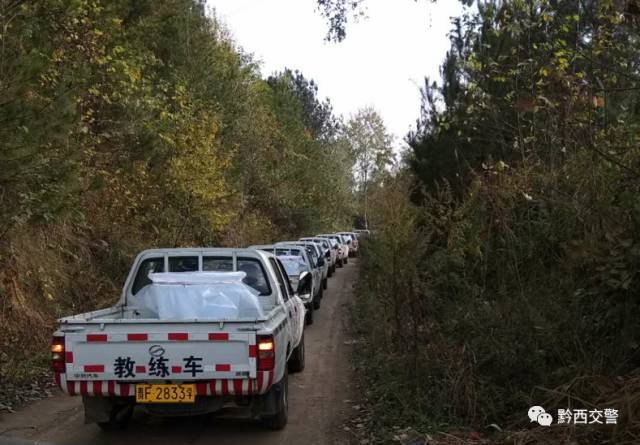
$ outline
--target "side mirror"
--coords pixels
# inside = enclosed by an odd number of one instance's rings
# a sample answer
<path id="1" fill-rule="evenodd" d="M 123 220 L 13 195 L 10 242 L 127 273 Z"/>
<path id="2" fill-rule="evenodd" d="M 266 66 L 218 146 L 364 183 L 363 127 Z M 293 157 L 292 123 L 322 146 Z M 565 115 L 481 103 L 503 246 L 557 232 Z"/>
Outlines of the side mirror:
<path id="1" fill-rule="evenodd" d="M 310 294 L 312 289 L 312 276 L 308 271 L 304 271 L 300 274 L 296 294 L 301 295 Z"/>

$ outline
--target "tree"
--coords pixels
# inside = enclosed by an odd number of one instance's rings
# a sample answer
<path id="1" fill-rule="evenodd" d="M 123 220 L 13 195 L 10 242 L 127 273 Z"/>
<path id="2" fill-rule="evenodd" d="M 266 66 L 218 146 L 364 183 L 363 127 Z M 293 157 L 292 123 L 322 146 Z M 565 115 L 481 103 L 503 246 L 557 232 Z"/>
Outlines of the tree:
<path id="1" fill-rule="evenodd" d="M 318 96 L 318 87 L 313 79 L 307 79 L 300 71 L 287 68 L 281 73 L 277 73 L 269 77 L 267 81 L 271 87 L 275 87 L 279 83 L 284 83 L 288 89 L 297 99 L 302 107 L 303 119 L 306 126 L 314 138 L 328 138 L 334 136 L 339 126 L 337 119 L 333 116 L 333 110 L 329 99 L 321 100 Z"/>
<path id="2" fill-rule="evenodd" d="M 587 148 L 602 157 L 594 147 L 598 129 L 606 129 L 629 110 L 636 110 L 638 64 L 626 62 L 637 58 L 633 28 L 634 16 L 612 2 L 592 0 L 583 2 L 538 0 L 530 2 L 487 0 L 478 3 L 478 14 L 456 21 L 451 37 L 451 48 L 442 67 L 442 80 L 440 84 L 426 82 L 423 92 L 423 110 L 417 131 L 408 138 L 414 154 L 411 162 L 418 184 L 415 200 L 419 201 L 425 196 L 419 191 L 433 192 L 443 180 L 448 182 L 460 197 L 476 171 L 497 161 L 530 165 L 541 162 L 547 165 L 559 165 L 569 152 Z"/>
<path id="3" fill-rule="evenodd" d="M 346 38 L 346 31 L 347 25 L 350 19 L 356 19 L 364 15 L 364 10 L 365 0 L 316 0 L 320 14 L 328 21 L 328 29 L 326 37 L 326 41 L 340 42 Z M 458 0 L 462 3 L 468 6 L 473 4 L 474 0 Z M 438 0 L 427 0 L 434 3 Z M 386 0 L 390 2 L 392 1 L 396 2 L 399 0 Z"/>
<path id="4" fill-rule="evenodd" d="M 329 27 L 326 38 L 326 40 L 338 42 L 343 40 L 346 36 L 346 27 L 350 16 L 356 12 L 363 2 L 363 0 L 317 0 L 320 13 L 327 19 Z"/>
<path id="5" fill-rule="evenodd" d="M 368 226 L 367 213 L 368 192 L 372 183 L 380 183 L 388 168 L 394 163 L 393 146 L 393 137 L 388 133 L 383 120 L 379 113 L 371 107 L 367 107 L 358 111 L 348 122 L 345 129 L 345 135 L 350 144 L 354 163 L 354 174 L 357 191 L 362 195 L 365 226 Z"/>

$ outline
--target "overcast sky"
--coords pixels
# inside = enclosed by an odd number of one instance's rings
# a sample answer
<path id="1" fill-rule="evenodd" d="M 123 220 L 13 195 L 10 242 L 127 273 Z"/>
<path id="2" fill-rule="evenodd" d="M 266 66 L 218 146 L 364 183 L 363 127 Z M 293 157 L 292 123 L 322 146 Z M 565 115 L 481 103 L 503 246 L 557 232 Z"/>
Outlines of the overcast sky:
<path id="1" fill-rule="evenodd" d="M 459 0 L 439 0 L 435 5 L 426 0 L 366 0 L 367 18 L 348 25 L 346 40 L 340 43 L 324 42 L 327 26 L 323 18 L 317 13 L 315 0 L 207 0 L 230 29 L 238 44 L 262 63 L 262 74 L 266 76 L 285 67 L 301 70 L 305 77 L 314 79 L 318 85 L 320 96 L 330 98 L 336 112 L 347 117 L 363 106 L 372 105 L 381 113 L 389 130 L 401 140 L 414 125 L 419 115 L 420 99 L 419 87 L 423 85 L 425 76 L 439 80 L 439 67 L 449 46 L 448 33 L 451 28 L 450 17 L 459 15 L 462 10 Z"/>

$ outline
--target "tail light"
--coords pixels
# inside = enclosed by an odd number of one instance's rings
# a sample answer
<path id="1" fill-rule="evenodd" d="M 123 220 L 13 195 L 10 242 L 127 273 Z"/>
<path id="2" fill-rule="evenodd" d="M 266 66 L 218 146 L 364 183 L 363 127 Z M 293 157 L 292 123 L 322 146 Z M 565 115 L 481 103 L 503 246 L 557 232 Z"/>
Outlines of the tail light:
<path id="1" fill-rule="evenodd" d="M 265 336 L 258 336 L 257 341 L 258 350 L 257 355 L 257 369 L 260 371 L 266 371 L 273 370 L 275 365 L 275 346 L 274 339 L 272 335 L 267 335 Z"/>
<path id="2" fill-rule="evenodd" d="M 64 337 L 53 337 L 51 345 L 52 361 L 52 367 L 55 372 L 65 372 L 65 352 Z"/>

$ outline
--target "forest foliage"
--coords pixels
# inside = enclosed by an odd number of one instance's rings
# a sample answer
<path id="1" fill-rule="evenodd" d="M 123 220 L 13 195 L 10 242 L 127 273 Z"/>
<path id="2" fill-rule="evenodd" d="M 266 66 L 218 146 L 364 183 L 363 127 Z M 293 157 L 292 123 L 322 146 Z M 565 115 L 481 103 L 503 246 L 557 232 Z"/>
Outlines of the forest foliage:
<path id="1" fill-rule="evenodd" d="M 0 327 L 0 379 L 11 379 L 32 366 L 32 351 L 44 351 L 56 317 L 113 304 L 133 255 L 142 248 L 185 246 L 239 246 L 347 227 L 352 220 L 352 155 L 329 102 L 319 98 L 316 84 L 297 71 L 285 70 L 264 78 L 255 60 L 235 44 L 224 26 L 197 0 L 7 0 L 0 3 Z"/>
<path id="2" fill-rule="evenodd" d="M 477 429 L 484 434 L 527 424 L 526 409 L 539 404 L 555 415 L 557 409 L 620 406 L 617 428 L 558 428 L 535 439 L 510 439 L 504 443 L 576 443 L 572 435 L 587 436 L 595 443 L 631 443 L 638 437 L 640 405 L 640 275 L 640 132 L 640 12 L 636 2 L 605 0 L 485 0 L 453 22 L 450 49 L 442 65 L 440 82 L 427 79 L 423 91 L 423 112 L 416 131 L 409 135 L 408 169 L 385 183 L 371 198 L 371 220 L 378 233 L 368 247 L 355 320 L 364 341 L 362 370 L 368 375 L 369 400 L 376 410 L 376 426 L 417 426 L 433 430 L 436 425 L 451 424 Z"/>

